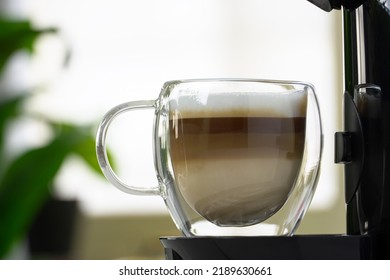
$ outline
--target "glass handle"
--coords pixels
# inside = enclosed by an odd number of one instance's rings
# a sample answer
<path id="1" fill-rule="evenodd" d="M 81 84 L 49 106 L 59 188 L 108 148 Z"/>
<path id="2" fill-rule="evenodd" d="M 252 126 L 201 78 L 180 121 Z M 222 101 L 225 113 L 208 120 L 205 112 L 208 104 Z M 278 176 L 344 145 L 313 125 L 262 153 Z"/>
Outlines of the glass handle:
<path id="1" fill-rule="evenodd" d="M 131 186 L 123 182 L 116 174 L 113 170 L 109 162 L 107 154 L 106 141 L 107 132 L 110 125 L 115 118 L 122 113 L 132 110 L 138 109 L 142 109 L 155 108 L 156 100 L 146 100 L 142 101 L 137 101 L 124 103 L 114 107 L 106 113 L 101 122 L 98 129 L 96 141 L 96 151 L 99 164 L 101 169 L 103 173 L 110 183 L 111 183 L 120 190 L 126 193 L 137 195 L 160 195 L 160 187 L 149 187 L 147 188 Z"/>

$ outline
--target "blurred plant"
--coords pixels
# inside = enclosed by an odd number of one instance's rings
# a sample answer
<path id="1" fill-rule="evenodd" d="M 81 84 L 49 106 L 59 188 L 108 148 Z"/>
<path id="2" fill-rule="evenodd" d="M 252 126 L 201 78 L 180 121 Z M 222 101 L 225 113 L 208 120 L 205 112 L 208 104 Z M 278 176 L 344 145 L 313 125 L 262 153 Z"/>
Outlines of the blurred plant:
<path id="1" fill-rule="evenodd" d="M 99 174 L 101 173 L 96 160 L 94 134 L 91 127 L 81 126 L 68 123 L 61 123 L 39 117 L 53 133 L 50 140 L 42 146 L 19 151 L 16 156 L 11 156 L 6 147 L 6 134 L 13 121 L 19 118 L 31 118 L 38 117 L 29 115 L 23 108 L 24 103 L 34 95 L 34 90 L 23 93 L 16 92 L 10 93 L 2 89 L 0 84 L 0 259 L 5 258 L 12 248 L 19 240 L 24 238 L 35 216 L 51 194 L 51 187 L 57 173 L 69 154 L 76 154 L 83 158 L 88 165 Z M 11 20 L 0 16 L 0 78 L 4 73 L 8 62 L 16 52 L 24 51 L 33 55 L 35 42 L 44 34 L 58 32 L 52 28 L 37 31 L 28 20 L 22 21 Z"/>

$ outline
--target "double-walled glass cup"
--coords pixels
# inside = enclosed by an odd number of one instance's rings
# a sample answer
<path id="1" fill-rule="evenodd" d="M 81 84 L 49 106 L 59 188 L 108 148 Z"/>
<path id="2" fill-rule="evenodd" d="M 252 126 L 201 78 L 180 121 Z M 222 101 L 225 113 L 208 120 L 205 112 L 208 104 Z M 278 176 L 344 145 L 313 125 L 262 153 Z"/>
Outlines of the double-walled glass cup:
<path id="1" fill-rule="evenodd" d="M 103 118 L 97 136 L 97 153 L 100 166 L 107 179 L 115 186 L 126 193 L 137 195 L 159 195 L 163 198 L 176 225 L 185 236 L 239 236 L 292 235 L 311 202 L 315 189 L 320 162 L 322 142 L 320 114 L 314 90 L 310 84 L 298 82 L 238 79 L 208 79 L 204 80 L 182 80 L 165 82 L 159 96 L 156 100 L 128 102 L 112 108 Z M 154 109 L 154 160 L 158 186 L 147 188 L 141 188 L 129 185 L 119 179 L 111 167 L 107 157 L 106 146 L 107 131 L 111 123 L 118 114 L 131 110 L 149 108 Z"/>

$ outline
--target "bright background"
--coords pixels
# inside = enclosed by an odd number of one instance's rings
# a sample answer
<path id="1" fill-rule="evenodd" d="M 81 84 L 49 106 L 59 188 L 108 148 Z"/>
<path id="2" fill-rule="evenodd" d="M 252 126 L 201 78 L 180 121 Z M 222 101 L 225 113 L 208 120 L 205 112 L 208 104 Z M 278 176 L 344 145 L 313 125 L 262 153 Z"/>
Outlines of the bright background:
<path id="1" fill-rule="evenodd" d="M 29 110 L 61 120 L 68 120 L 78 123 L 93 123 L 97 126 L 104 113 L 112 107 L 122 102 L 157 98 L 162 85 L 166 80 L 192 78 L 249 78 L 295 80 L 307 81 L 315 86 L 321 108 L 324 136 L 324 145 L 321 175 L 313 202 L 300 228 L 303 233 L 338 233 L 344 231 L 344 211 L 341 167 L 333 163 L 333 135 L 341 126 L 342 67 L 341 12 L 326 13 L 304 0 L 28 0 L 9 0 L 3 7 L 16 17 L 30 17 L 37 27 L 56 26 L 61 31 L 59 36 L 48 36 L 39 41 L 35 55 L 32 60 L 23 55 L 14 58 L 13 64 L 9 67 L 8 82 L 10 87 L 42 86 L 40 93 L 28 106 Z M 91 173 L 83 163 L 75 158 L 69 160 L 56 180 L 57 191 L 60 197 L 78 199 L 81 203 L 81 211 L 85 217 L 165 215 L 167 211 L 161 197 L 138 197 L 127 195 L 117 190 L 104 180 Z M 127 183 L 145 186 L 157 184 L 153 167 L 151 136 L 153 111 L 143 111 L 122 116 L 113 124 L 108 142 L 117 160 L 118 173 Z M 20 123 L 12 134 L 14 146 L 37 145 L 45 140 L 46 131 L 39 124 L 29 123 Z M 66 69 L 59 67 L 67 50 L 71 51 L 70 63 Z"/>

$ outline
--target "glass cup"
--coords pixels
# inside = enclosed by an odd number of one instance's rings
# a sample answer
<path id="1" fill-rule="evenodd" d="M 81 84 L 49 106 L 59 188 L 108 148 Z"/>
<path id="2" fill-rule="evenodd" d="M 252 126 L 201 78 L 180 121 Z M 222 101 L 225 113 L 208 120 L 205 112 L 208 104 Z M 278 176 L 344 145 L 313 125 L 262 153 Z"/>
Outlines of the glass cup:
<path id="1" fill-rule="evenodd" d="M 172 218 L 180 231 L 186 236 L 239 236 L 292 235 L 306 211 L 314 194 L 320 162 L 322 143 L 320 112 L 313 87 L 307 83 L 284 81 L 237 79 L 207 79 L 203 80 L 181 80 L 165 82 L 159 96 L 156 100 L 128 102 L 112 108 L 104 117 L 99 127 L 96 146 L 99 164 L 106 178 L 117 188 L 127 193 L 137 195 L 160 195 L 164 200 Z M 106 146 L 106 137 L 109 126 L 116 116 L 126 111 L 145 108 L 154 109 L 154 162 L 159 186 L 144 188 L 128 185 L 117 176 L 111 167 L 107 157 Z"/>

